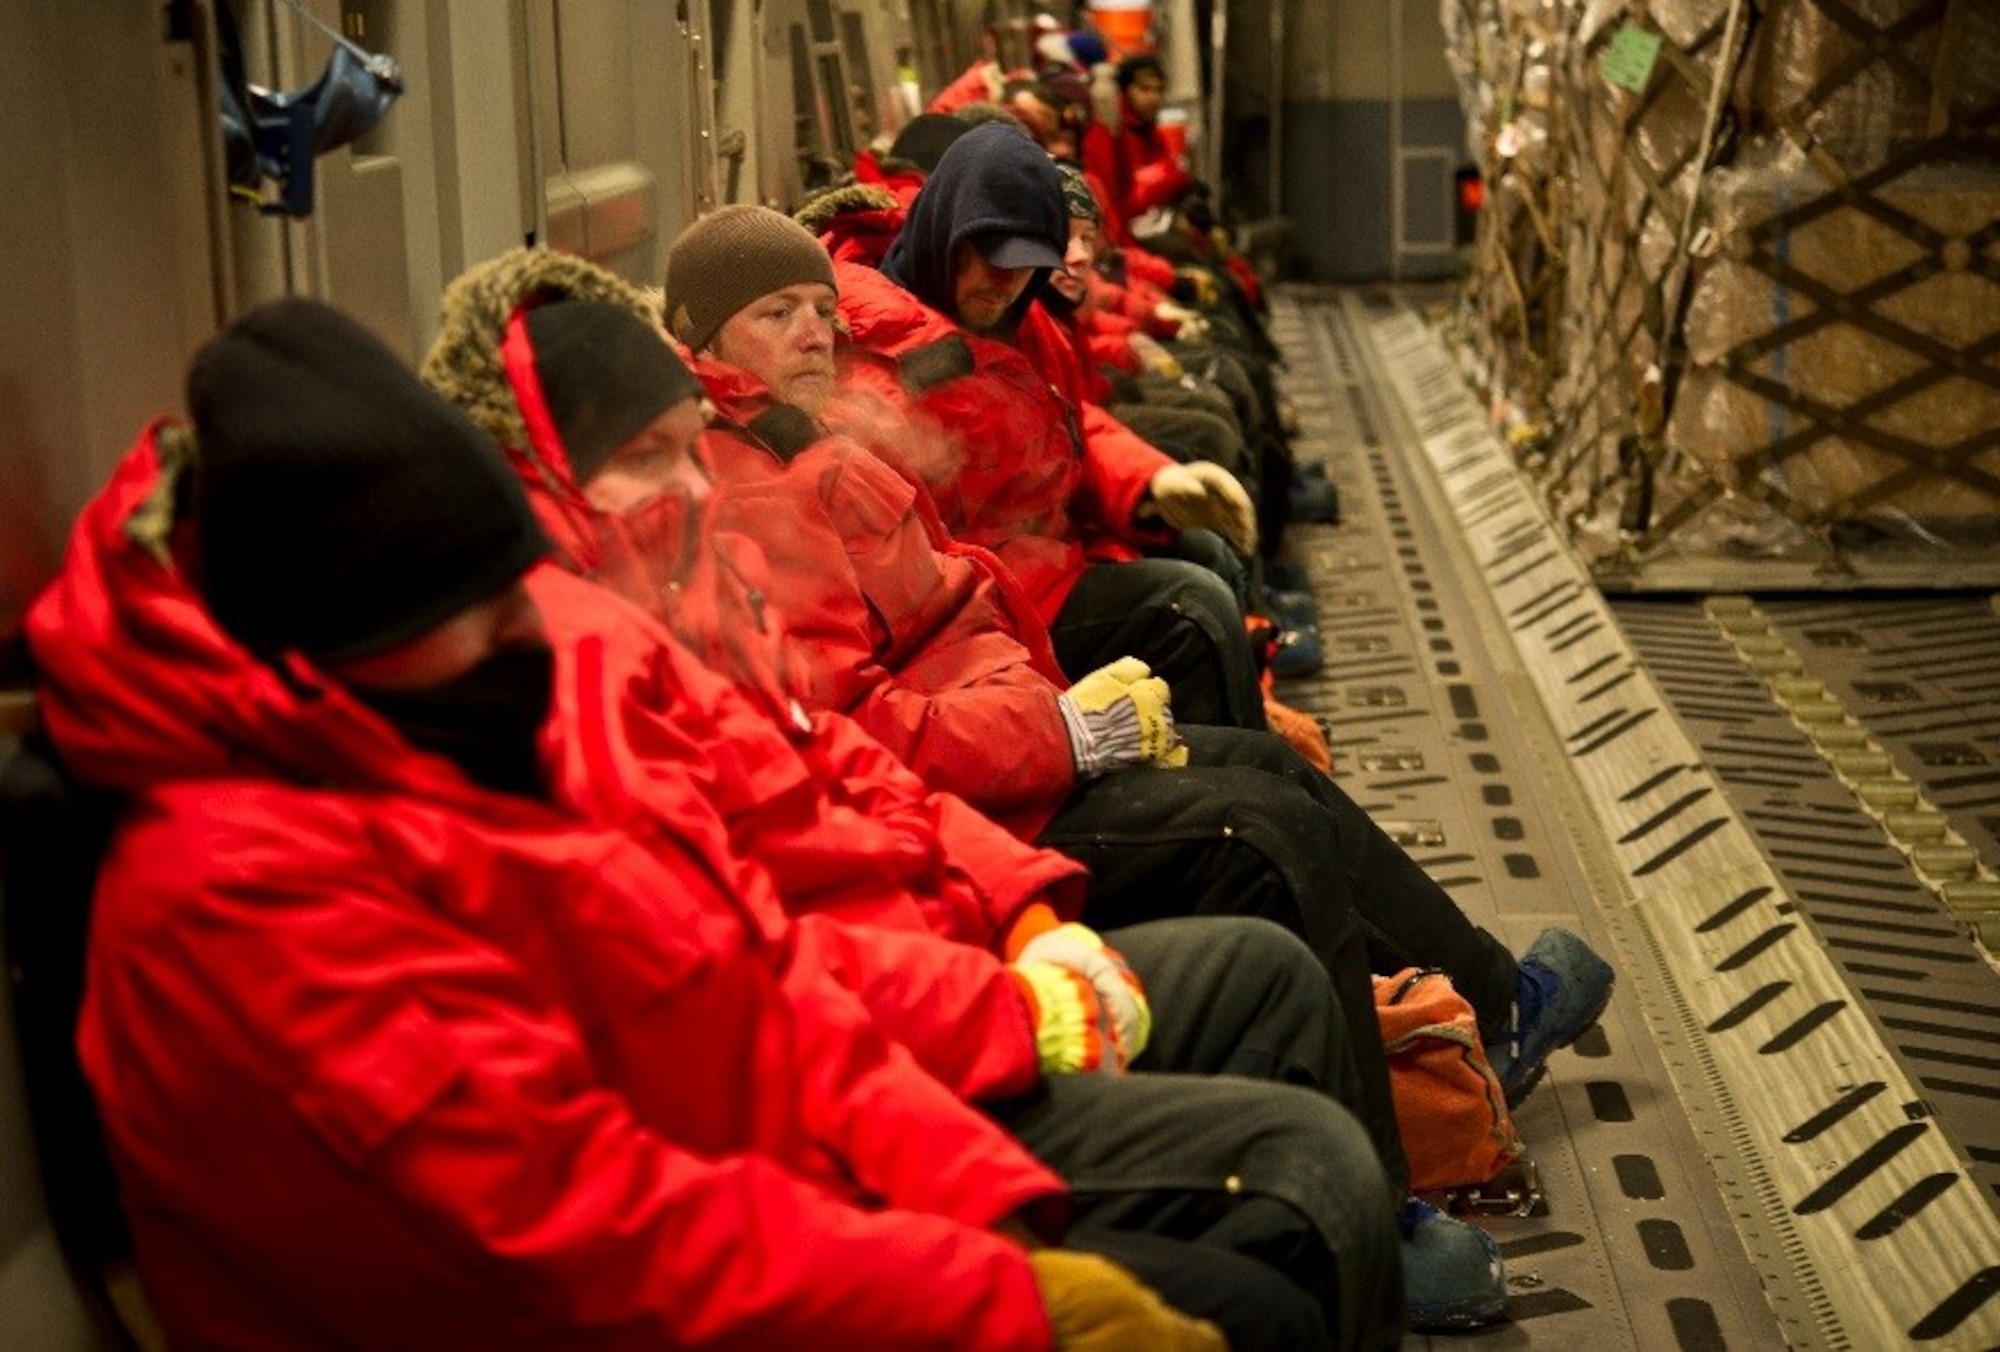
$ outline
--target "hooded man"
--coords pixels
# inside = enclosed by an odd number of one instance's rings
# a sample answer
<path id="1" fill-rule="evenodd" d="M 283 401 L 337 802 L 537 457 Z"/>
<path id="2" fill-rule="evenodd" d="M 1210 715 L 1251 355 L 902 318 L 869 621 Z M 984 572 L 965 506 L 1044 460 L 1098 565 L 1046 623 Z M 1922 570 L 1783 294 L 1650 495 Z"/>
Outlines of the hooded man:
<path id="1" fill-rule="evenodd" d="M 1212 572 L 1182 560 L 1142 557 L 1147 549 L 1167 549 L 1183 529 L 1212 529 L 1245 551 L 1255 544 L 1255 516 L 1240 486 L 1217 466 L 1178 465 L 1087 401 L 1071 344 L 1032 301 L 1068 246 L 1068 228 L 1057 171 L 1031 140 L 1007 126 L 985 123 L 949 146 L 882 256 L 868 256 L 885 231 L 872 212 L 841 212 L 827 224 L 840 282 L 840 312 L 853 340 L 827 424 L 890 456 L 901 455 L 928 486 L 953 537 L 993 550 L 1019 578 L 1048 627 L 1063 671 L 1078 677 L 1124 655 L 1138 656 L 1169 684 L 1182 722 L 1262 727 L 1262 698 L 1241 615 L 1228 585 Z M 882 405 L 896 409 L 915 434 L 899 447 L 877 447 L 872 430 Z"/>

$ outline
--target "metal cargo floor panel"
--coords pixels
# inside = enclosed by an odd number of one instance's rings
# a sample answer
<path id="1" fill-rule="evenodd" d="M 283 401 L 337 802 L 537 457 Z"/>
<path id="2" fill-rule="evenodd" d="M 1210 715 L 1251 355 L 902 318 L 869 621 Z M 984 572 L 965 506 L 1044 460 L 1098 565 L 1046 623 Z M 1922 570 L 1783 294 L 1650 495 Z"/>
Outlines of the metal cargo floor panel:
<path id="1" fill-rule="evenodd" d="M 1615 609 L 1627 633 L 1782 878 L 1789 901 L 1773 908 L 1774 916 L 1803 918 L 1845 974 L 1859 1002 L 1866 1006 L 1926 1097 L 1908 1107 L 1914 1121 L 1930 1116 L 1966 1150 L 1972 1179 L 2000 1201 L 2000 976 L 1981 956 L 1939 891 L 1912 870 L 1902 847 L 1762 680 L 1746 670 L 1739 650 L 1699 603 L 1619 601 Z M 1868 646 L 1842 642 L 1799 650 L 1800 670 L 1786 679 L 1835 691 L 1874 688 L 1892 669 L 1922 680 L 1913 651 L 1907 667 L 1867 661 Z M 1864 597 L 1845 602 L 1815 601 L 1803 617 L 1808 633 L 1867 633 L 1892 640 L 1907 629 L 1891 615 L 1907 606 L 1882 598 Z M 1852 720 L 1897 761 L 1953 779 L 1928 762 L 1867 705 L 1841 700 Z M 1919 747 L 1930 745 L 1938 720 L 1962 725 L 1949 706 L 1935 705 L 1912 725 Z M 2000 626 L 1982 602 L 1984 636 L 1982 642 L 2000 641 Z M 1778 621 L 1796 607 L 1766 602 L 1756 608 Z M 1963 749 L 1949 763 L 1962 771 Z"/>
<path id="2" fill-rule="evenodd" d="M 1965 617 L 1904 608 L 1909 633 L 1827 638 L 1862 623 L 1827 599 L 1755 609 L 1756 635 L 1740 611 L 1652 600 L 1608 604 L 1569 557 L 1457 378 L 1441 342 L 1392 296 L 1290 290 L 1277 299 L 1272 330 L 1288 360 L 1282 386 L 1301 412 L 1300 457 L 1323 459 L 1342 494 L 1342 524 L 1290 528 L 1286 553 L 1305 562 L 1321 610 L 1326 669 L 1279 692 L 1330 726 L 1342 783 L 1482 923 L 1519 952 L 1546 923 L 1577 927 L 1618 962 L 1621 984 L 1599 1031 L 1552 1061 L 1550 1077 L 1517 1115 L 1547 1194 L 1548 1215 L 1485 1220 L 1509 1257 L 1511 1323 L 1454 1342 L 1622 1347 L 1989 1346 L 2000 1341 L 2000 1225 L 1992 1206 L 1993 975 L 1964 932 L 1990 874 L 1963 871 L 1966 842 L 1991 855 L 2000 795 L 1962 744 L 2000 760 L 2000 662 L 1985 682 L 1977 646 L 1919 690 L 1929 721 L 1896 688 L 1910 676 L 1859 664 L 1829 670 L 1819 693 L 1799 667 L 1770 679 L 1762 653 L 1787 638 L 1882 659 Z M 1922 854 L 1942 874 L 1924 874 L 1785 699 L 1876 704 L 1906 717 L 1924 751 L 1880 746 L 1908 778 L 1891 801 L 1935 797 L 1950 826 Z M 1874 742 L 1841 746 L 1847 770 L 1879 771 Z M 1897 806 L 1895 820 L 1922 833 L 1937 823 Z"/>

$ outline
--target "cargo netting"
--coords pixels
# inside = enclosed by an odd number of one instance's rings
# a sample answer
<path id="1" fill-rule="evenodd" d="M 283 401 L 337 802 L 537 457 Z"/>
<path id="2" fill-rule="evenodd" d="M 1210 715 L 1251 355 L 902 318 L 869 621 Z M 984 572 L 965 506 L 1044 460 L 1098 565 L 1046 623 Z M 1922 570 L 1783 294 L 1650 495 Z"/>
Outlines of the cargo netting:
<path id="1" fill-rule="evenodd" d="M 2000 5 L 1984 0 L 1606 0 L 1443 0 L 1445 30 L 1486 192 L 1469 277 L 1456 315 L 1467 372 L 1581 556 L 1603 584 L 1634 587 L 1995 585 L 2000 582 Z"/>

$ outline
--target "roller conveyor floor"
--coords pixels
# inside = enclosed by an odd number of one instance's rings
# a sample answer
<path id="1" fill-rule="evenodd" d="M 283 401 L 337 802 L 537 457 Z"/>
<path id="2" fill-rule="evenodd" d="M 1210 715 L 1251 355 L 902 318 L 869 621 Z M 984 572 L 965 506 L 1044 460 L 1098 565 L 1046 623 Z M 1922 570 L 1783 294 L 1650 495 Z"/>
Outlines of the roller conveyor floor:
<path id="1" fill-rule="evenodd" d="M 1978 935 L 2000 941 L 2000 621 L 1985 595 L 1605 598 L 1573 560 L 1415 306 L 1390 293 L 1291 289 L 1274 301 L 1273 333 L 1288 361 L 1282 387 L 1301 413 L 1300 456 L 1323 459 L 1342 496 L 1341 524 L 1292 527 L 1286 553 L 1304 563 L 1320 606 L 1326 669 L 1279 692 L 1331 729 L 1342 784 L 1446 886 L 1464 909 L 1519 952 L 1546 923 L 1577 927 L 1617 961 L 1621 984 L 1601 1027 L 1552 1061 L 1550 1076 L 1517 1114 L 1534 1173 L 1455 1204 L 1502 1210 L 1539 1192 L 1538 1215 L 1483 1215 L 1510 1262 L 1510 1323 L 1446 1342 L 1603 1348 L 1996 1347 L 2000 1334 L 2000 977 Z"/>

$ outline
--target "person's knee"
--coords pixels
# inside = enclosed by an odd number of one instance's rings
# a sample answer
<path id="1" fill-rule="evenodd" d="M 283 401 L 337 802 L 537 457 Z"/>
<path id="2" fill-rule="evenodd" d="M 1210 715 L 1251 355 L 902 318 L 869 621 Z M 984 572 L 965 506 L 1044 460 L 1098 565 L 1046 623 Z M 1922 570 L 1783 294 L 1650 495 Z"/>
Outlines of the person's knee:
<path id="1" fill-rule="evenodd" d="M 1301 1182 L 1313 1189 L 1306 1206 L 1349 1274 L 1363 1278 L 1362 1287 L 1372 1287 L 1400 1264 L 1394 1221 L 1402 1200 L 1366 1128 L 1356 1114 L 1320 1094 L 1301 1093 L 1292 1138 L 1298 1150 L 1319 1150 L 1312 1161 L 1299 1160 Z"/>
<path id="2" fill-rule="evenodd" d="M 1230 621 L 1233 627 L 1240 629 L 1241 617 L 1232 591 L 1213 571 L 1191 563 L 1181 562 L 1167 597 L 1176 609 L 1195 615 Z"/>
<path id="3" fill-rule="evenodd" d="M 1184 640 L 1213 654 L 1220 667 L 1250 662 L 1248 642 L 1243 625 L 1243 611 L 1230 585 L 1216 571 L 1187 560 L 1152 560 L 1172 569 L 1172 575 L 1161 596 L 1173 627 L 1183 630 Z"/>
<path id="4" fill-rule="evenodd" d="M 1324 820 L 1298 803 L 1270 793 L 1268 778 L 1255 802 L 1239 803 L 1225 847 L 1235 853 L 1233 874 L 1243 881 L 1244 904 L 1237 913 L 1274 919 L 1302 939 L 1324 969 L 1332 964 L 1336 955 L 1357 941 L 1360 931 L 1338 849 L 1329 841 Z"/>
<path id="5" fill-rule="evenodd" d="M 1256 917 L 1231 918 L 1210 937 L 1227 953 L 1229 971 L 1243 973 L 1271 991 L 1313 1002 L 1326 987 L 1324 971 L 1306 944 L 1292 931 L 1272 921 Z"/>
<path id="6" fill-rule="evenodd" d="M 1264 732 L 1246 733 L 1244 764 L 1298 786 L 1314 785 L 1327 777 L 1280 736 Z"/>
<path id="7" fill-rule="evenodd" d="M 1371 1252 L 1386 1233 L 1393 1262 L 1394 1220 L 1400 1200 L 1366 1128 L 1351 1110 L 1320 1093 L 1273 1084 L 1256 1117 L 1257 1148 L 1250 1153 L 1252 1174 L 1244 1176 L 1242 1184 L 1286 1201 L 1307 1217 L 1337 1254 L 1353 1246 Z"/>
<path id="8" fill-rule="evenodd" d="M 1266 854 L 1273 866 L 1290 877 L 1303 880 L 1318 877 L 1333 848 L 1327 808 L 1299 784 L 1284 776 L 1253 769 L 1236 773 L 1237 835 L 1246 835 L 1253 846 Z M 1266 741 L 1279 740 L 1266 734 Z"/>
<path id="9" fill-rule="evenodd" d="M 1247 1073 L 1330 1092 L 1349 1056 L 1343 1047 L 1351 1031 L 1324 965 L 1299 936 L 1275 922 L 1255 917 L 1233 919 L 1219 939 L 1226 945 L 1229 979 L 1243 986 L 1253 1008 L 1236 1051 L 1236 1067 Z"/>
<path id="10" fill-rule="evenodd" d="M 1223 580 L 1229 589 L 1232 603 L 1240 613 L 1248 601 L 1250 579 L 1248 569 L 1239 555 L 1216 532 L 1197 528 L 1184 531 L 1176 543 L 1174 557 L 1199 565 Z"/>

